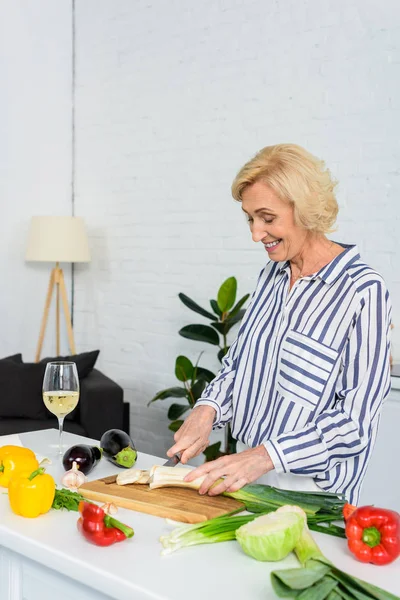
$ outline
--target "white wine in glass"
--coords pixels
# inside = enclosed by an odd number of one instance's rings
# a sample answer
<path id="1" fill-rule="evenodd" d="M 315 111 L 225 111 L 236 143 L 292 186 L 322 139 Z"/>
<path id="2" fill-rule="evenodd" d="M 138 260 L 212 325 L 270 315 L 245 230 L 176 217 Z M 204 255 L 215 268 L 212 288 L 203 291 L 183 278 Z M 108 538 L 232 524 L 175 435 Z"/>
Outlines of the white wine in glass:
<path id="1" fill-rule="evenodd" d="M 79 399 L 79 380 L 75 362 L 63 362 L 49 362 L 46 367 L 43 384 L 43 400 L 46 408 L 58 418 L 59 428 L 59 455 L 63 454 L 62 447 L 63 422 L 66 415 L 73 411 L 77 406 Z"/>

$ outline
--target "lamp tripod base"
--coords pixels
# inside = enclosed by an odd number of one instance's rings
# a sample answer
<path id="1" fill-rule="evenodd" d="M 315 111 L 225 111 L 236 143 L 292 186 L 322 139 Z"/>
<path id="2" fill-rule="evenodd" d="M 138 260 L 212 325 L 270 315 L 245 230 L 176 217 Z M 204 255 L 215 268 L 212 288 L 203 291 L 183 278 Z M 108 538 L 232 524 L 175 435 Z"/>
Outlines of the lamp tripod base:
<path id="1" fill-rule="evenodd" d="M 44 311 L 42 319 L 38 343 L 36 352 L 35 361 L 39 362 L 43 344 L 51 303 L 54 287 L 56 288 L 56 351 L 58 357 L 60 354 L 60 297 L 62 303 L 66 324 L 69 346 L 71 354 L 76 354 L 76 350 L 70 312 L 68 305 L 68 301 L 63 271 L 56 262 L 56 266 L 52 270 L 50 276 Z"/>

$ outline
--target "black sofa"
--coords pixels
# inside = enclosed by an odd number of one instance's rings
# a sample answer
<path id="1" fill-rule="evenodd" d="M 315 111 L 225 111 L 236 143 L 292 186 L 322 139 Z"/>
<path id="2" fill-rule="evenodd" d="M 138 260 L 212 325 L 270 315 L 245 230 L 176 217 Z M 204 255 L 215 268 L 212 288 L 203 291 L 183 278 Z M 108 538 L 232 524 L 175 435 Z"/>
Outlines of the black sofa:
<path id="1" fill-rule="evenodd" d="M 129 433 L 129 404 L 123 401 L 123 389 L 115 382 L 96 369 L 92 369 L 89 374 L 80 381 L 80 398 L 77 408 L 64 421 L 64 430 L 73 433 L 95 439 L 99 439 L 106 430 L 113 428 L 121 429 Z M 53 428 L 58 428 L 58 420 L 47 411 L 49 417 L 38 419 L 28 418 L 0 417 L 0 435 L 6 435 Z"/>

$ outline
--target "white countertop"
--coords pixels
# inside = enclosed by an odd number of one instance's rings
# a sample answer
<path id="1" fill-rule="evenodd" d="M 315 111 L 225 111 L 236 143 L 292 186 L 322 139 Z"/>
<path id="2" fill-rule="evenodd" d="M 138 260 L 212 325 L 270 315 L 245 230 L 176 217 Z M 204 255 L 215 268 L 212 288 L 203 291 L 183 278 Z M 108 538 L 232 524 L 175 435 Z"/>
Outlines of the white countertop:
<path id="1" fill-rule="evenodd" d="M 110 547 L 100 548 L 90 544 L 79 535 L 76 526 L 78 513 L 52 510 L 36 519 L 26 519 L 15 515 L 11 512 L 6 494 L 0 494 L 0 544 L 5 547 L 70 577 L 118 600 L 186 600 L 190 596 L 191 600 L 231 598 L 242 598 L 248 600 L 264 600 L 275 597 L 271 587 L 269 573 L 273 570 L 300 566 L 293 554 L 279 563 L 259 562 L 245 555 L 235 541 L 186 548 L 168 556 L 161 556 L 160 536 L 170 530 L 164 519 L 120 508 L 116 517 L 134 528 L 135 537 Z M 400 594 L 400 559 L 390 565 L 378 567 L 357 562 L 348 551 L 345 540 L 321 534 L 313 534 L 322 551 L 338 568 L 396 594 Z M 20 435 L 23 445 L 31 448 L 40 456 L 49 455 L 49 443 L 55 444 L 57 436 L 56 429 Z M 103 459 L 90 475 L 89 479 L 96 479 L 116 473 L 115 466 Z M 145 468 L 161 462 L 159 458 L 139 453 L 137 464 L 138 468 Z M 68 447 L 77 443 L 89 443 L 93 440 L 65 433 L 64 444 Z M 56 462 L 47 468 L 59 484 L 61 475 L 64 471 L 61 464 Z"/>

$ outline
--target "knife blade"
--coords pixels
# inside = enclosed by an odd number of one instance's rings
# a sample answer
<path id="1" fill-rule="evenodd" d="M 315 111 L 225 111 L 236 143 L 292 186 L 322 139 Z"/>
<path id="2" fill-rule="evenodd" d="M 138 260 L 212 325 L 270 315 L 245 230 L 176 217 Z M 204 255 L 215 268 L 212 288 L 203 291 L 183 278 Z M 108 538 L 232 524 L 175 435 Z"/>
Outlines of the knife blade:
<path id="1" fill-rule="evenodd" d="M 181 458 L 181 454 L 175 454 L 164 463 L 163 464 L 162 466 L 169 467 L 173 467 L 177 465 L 180 462 Z"/>

